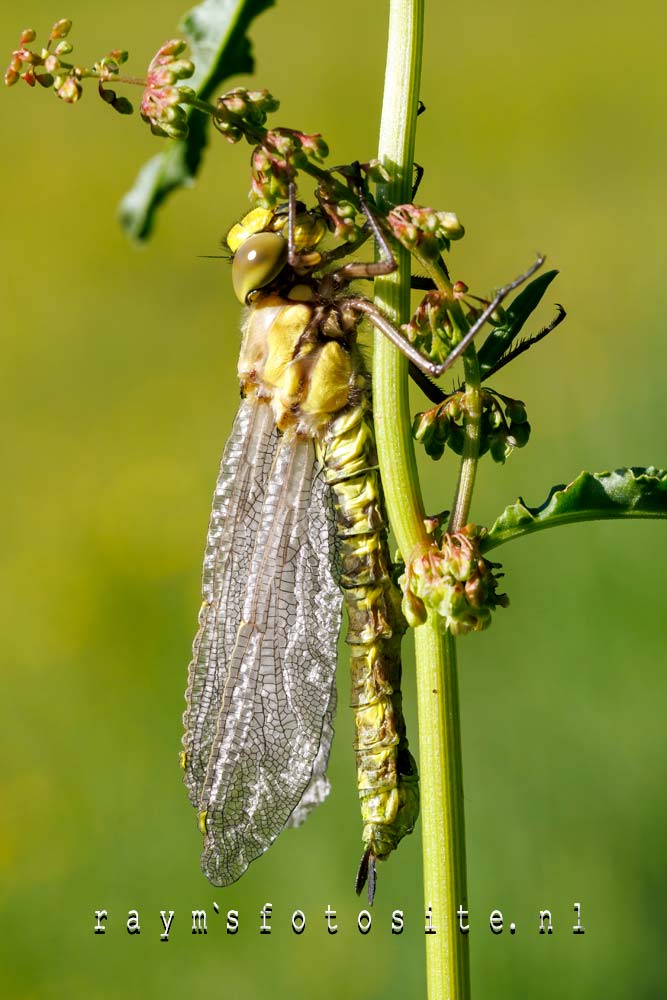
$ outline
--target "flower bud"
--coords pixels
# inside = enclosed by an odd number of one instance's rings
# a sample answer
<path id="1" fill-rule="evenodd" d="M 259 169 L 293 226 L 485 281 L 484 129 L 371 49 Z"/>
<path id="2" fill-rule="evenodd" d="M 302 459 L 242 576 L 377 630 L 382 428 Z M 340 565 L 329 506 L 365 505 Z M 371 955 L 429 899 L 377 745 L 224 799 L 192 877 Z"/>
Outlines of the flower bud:
<path id="1" fill-rule="evenodd" d="M 456 240 L 460 239 L 465 235 L 465 231 L 456 214 L 452 212 L 438 212 L 441 227 L 446 234 L 449 240 Z"/>
<path id="2" fill-rule="evenodd" d="M 531 424 L 526 421 L 521 423 L 517 423 L 511 422 L 509 430 L 509 434 L 507 438 L 507 443 L 512 447 L 521 448 L 525 446 L 529 440 L 531 429 Z"/>
<path id="3" fill-rule="evenodd" d="M 492 459 L 499 464 L 504 464 L 505 461 L 511 450 L 511 445 L 509 447 L 504 430 L 488 436 L 488 441 L 489 449 Z"/>
<path id="4" fill-rule="evenodd" d="M 72 76 L 68 76 L 56 92 L 58 97 L 67 103 L 74 103 L 79 100 L 82 94 L 82 88 L 80 82 Z"/>
<path id="5" fill-rule="evenodd" d="M 488 421 L 489 427 L 495 429 L 502 425 L 504 421 L 503 415 L 499 408 L 494 406 L 488 411 Z"/>
<path id="6" fill-rule="evenodd" d="M 193 75 L 195 68 L 193 62 L 187 59 L 182 59 L 170 63 L 170 70 L 173 75 L 174 81 L 180 79 L 185 79 L 190 77 Z"/>
<path id="7" fill-rule="evenodd" d="M 30 43 L 34 41 L 36 37 L 36 31 L 31 28 L 22 30 L 20 38 L 20 45 L 22 46 Z"/>
<path id="8" fill-rule="evenodd" d="M 169 56 L 176 56 L 181 54 L 187 47 L 185 42 L 181 39 L 171 39 L 162 46 L 158 51 L 158 55 Z"/>
<path id="9" fill-rule="evenodd" d="M 425 623 L 427 619 L 428 615 L 426 607 L 423 601 L 419 598 L 408 588 L 404 592 L 402 603 L 402 608 L 403 614 L 408 624 L 412 628 L 416 628 Z M 399 582 L 403 581 L 406 577 L 401 577 Z"/>
<path id="10" fill-rule="evenodd" d="M 123 96 L 118 96 L 112 103 L 113 108 L 120 114 L 128 115 L 133 113 L 133 107 L 129 99 Z"/>
<path id="11" fill-rule="evenodd" d="M 68 19 L 61 19 L 54 24 L 50 33 L 50 38 L 53 40 L 65 38 L 71 29 L 72 25 L 72 21 Z"/>
<path id="12" fill-rule="evenodd" d="M 38 54 L 27 49 L 19 49 L 16 54 L 22 61 L 30 65 L 41 65 L 43 62 L 43 57 Z"/>
<path id="13" fill-rule="evenodd" d="M 20 73 L 11 66 L 6 69 L 4 76 L 5 85 L 9 87 L 14 85 L 20 78 Z"/>
<path id="14" fill-rule="evenodd" d="M 514 423 L 521 424 L 527 422 L 527 412 L 524 403 L 519 400 L 515 400 L 511 399 L 506 402 L 505 411 L 507 419 Z"/>
<path id="15" fill-rule="evenodd" d="M 400 582 L 404 589 L 404 611 L 408 619 L 414 612 L 415 599 L 421 602 L 416 606 L 422 618 L 430 609 L 438 615 L 442 629 L 446 628 L 455 635 L 484 630 L 490 623 L 492 610 L 498 606 L 506 607 L 508 603 L 507 595 L 496 595 L 497 577 L 494 571 L 499 565 L 486 561 L 479 553 L 479 542 L 484 533 L 473 525 L 467 525 L 460 532 L 443 534 L 440 547 L 435 543 L 423 549 L 411 559 Z"/>
<path id="16" fill-rule="evenodd" d="M 451 397 L 445 404 L 446 411 L 453 421 L 457 421 L 461 419 L 463 413 L 460 403 L 460 397 L 458 394 Z"/>

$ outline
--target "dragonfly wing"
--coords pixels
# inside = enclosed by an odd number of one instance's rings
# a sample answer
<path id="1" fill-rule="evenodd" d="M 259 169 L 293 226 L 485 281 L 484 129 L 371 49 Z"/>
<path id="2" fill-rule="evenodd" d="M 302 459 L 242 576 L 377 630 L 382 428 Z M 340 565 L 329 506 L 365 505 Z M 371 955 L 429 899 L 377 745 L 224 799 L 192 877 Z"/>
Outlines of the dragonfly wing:
<path id="1" fill-rule="evenodd" d="M 329 790 L 324 775 L 332 733 L 333 689 L 342 600 L 332 572 L 334 537 L 325 488 L 317 471 L 312 441 L 287 434 L 275 442 L 273 462 L 264 487 L 263 503 L 253 511 L 254 542 L 250 559 L 235 562 L 236 576 L 230 585 L 243 593 L 233 645 L 229 646 L 225 603 L 217 605 L 217 616 L 208 616 L 199 648 L 208 648 L 210 680 L 201 687 L 209 703 L 204 715 L 217 717 L 214 734 L 207 724 L 201 728 L 199 742 L 191 741 L 192 774 L 206 773 L 201 786 L 198 779 L 190 790 L 199 793 L 198 809 L 205 814 L 205 840 L 201 866 L 212 883 L 225 885 L 236 880 L 270 845 L 295 813 L 298 820 Z"/>
<path id="2" fill-rule="evenodd" d="M 314 764 L 311 779 L 300 800 L 287 822 L 287 826 L 296 827 L 303 823 L 311 811 L 325 800 L 330 790 L 330 783 L 326 774 L 334 732 L 333 723 L 336 707 L 336 693 L 335 672 L 332 676 L 329 704 L 324 716 L 320 748 Z M 322 545 L 321 552 L 327 552 L 327 568 L 334 564 L 333 552 L 337 552 L 335 537 L 335 521 L 329 488 L 321 475 L 315 474 L 313 478 L 312 496 L 309 514 L 309 526 L 308 537 L 314 540 L 327 538 L 327 545 Z M 311 604 L 312 614 L 312 634 L 320 635 L 318 604 L 331 599 L 330 589 L 320 591 L 317 577 L 313 576 L 312 586 L 315 597 Z M 337 613 L 337 620 L 330 622 L 330 635 L 340 627 L 340 617 L 342 598 L 339 585 L 334 583 L 336 597 L 331 606 L 332 612 Z M 321 577 L 324 571 L 322 566 L 316 576 Z M 334 650 L 334 664 L 337 655 Z"/>
<path id="3" fill-rule="evenodd" d="M 194 641 L 186 697 L 187 706 L 184 716 L 185 780 L 193 806 L 199 807 L 208 760 L 201 753 L 201 747 L 210 747 L 217 728 L 219 705 L 227 674 L 227 663 L 235 642 L 244 598 L 244 580 L 250 563 L 278 436 L 270 405 L 245 399 L 241 404 L 223 454 L 215 489 L 204 559 L 202 586 L 203 598 L 198 631 Z"/>

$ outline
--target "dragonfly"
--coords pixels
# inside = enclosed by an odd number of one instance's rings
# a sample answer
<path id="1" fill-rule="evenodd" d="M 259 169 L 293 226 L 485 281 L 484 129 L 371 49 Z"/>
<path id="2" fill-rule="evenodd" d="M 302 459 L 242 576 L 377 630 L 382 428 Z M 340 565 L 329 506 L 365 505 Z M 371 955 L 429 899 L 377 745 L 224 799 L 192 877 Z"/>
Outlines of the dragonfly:
<path id="1" fill-rule="evenodd" d="M 419 811 L 418 771 L 408 743 L 401 699 L 401 639 L 406 628 L 388 546 L 388 526 L 376 452 L 370 380 L 356 339 L 361 321 L 366 317 L 406 354 L 416 370 L 435 376 L 450 367 L 513 284 L 502 289 L 441 366 L 423 357 L 370 301 L 349 291 L 350 282 L 393 272 L 397 261 L 361 190 L 356 193 L 380 252 L 379 260 L 338 262 L 339 252 L 318 249 L 328 230 L 323 216 L 299 203 L 292 182 L 287 209 L 254 208 L 228 233 L 234 293 L 246 308 L 238 366 L 242 400 L 223 453 L 214 494 L 203 565 L 202 602 L 188 675 L 181 767 L 203 838 L 202 871 L 212 884 L 224 886 L 235 882 L 286 828 L 298 826 L 329 793 L 327 769 L 333 735 L 337 649 L 343 603 L 347 611 L 357 781 L 363 827 L 363 852 L 355 883 L 359 894 L 367 883 L 370 903 L 375 893 L 376 862 L 385 860 L 415 825 Z"/>

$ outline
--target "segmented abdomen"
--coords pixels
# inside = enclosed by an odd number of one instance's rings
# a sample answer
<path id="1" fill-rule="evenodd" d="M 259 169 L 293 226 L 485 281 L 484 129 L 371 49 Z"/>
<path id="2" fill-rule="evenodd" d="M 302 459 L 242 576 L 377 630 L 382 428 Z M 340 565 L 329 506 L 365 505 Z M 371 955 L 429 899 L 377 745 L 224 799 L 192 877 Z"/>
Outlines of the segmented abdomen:
<path id="1" fill-rule="evenodd" d="M 355 747 L 358 785 L 364 829 L 363 839 L 368 855 L 384 859 L 413 828 L 419 812 L 417 767 L 408 749 L 400 692 L 401 673 L 400 644 L 406 624 L 401 611 L 401 595 L 391 576 L 391 562 L 387 541 L 387 530 L 370 405 L 370 393 L 367 387 L 359 403 L 333 418 L 318 446 L 326 480 L 332 490 L 339 546 L 340 580 L 349 617 L 348 643 L 351 647 L 351 703 L 355 713 Z"/>

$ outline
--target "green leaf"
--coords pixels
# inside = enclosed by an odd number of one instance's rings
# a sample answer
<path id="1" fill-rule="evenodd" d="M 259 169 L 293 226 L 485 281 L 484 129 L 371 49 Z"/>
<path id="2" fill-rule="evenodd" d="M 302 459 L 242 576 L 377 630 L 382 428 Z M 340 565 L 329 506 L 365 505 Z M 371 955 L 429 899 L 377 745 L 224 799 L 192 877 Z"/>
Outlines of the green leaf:
<path id="1" fill-rule="evenodd" d="M 247 29 L 254 18 L 273 5 L 274 0 L 204 0 L 186 14 L 180 27 L 189 43 L 196 73 L 187 82 L 201 100 L 208 100 L 226 78 L 239 74 L 253 72 L 254 66 L 250 42 L 246 35 Z M 169 194 L 178 188 L 192 186 L 200 165 L 207 138 L 208 116 L 189 108 L 189 135 L 183 140 L 160 140 L 168 144 L 166 149 L 150 160 L 142 167 L 131 190 L 122 199 L 119 210 L 121 225 L 131 238 L 140 241 L 148 237 L 154 225 L 157 209 Z"/>
<path id="2" fill-rule="evenodd" d="M 510 540 L 532 532 L 564 524 L 597 519 L 634 518 L 667 518 L 667 471 L 654 468 L 633 467 L 592 474 L 584 471 L 570 484 L 553 487 L 546 501 L 539 507 L 529 508 L 521 498 L 505 509 L 495 522 L 481 543 L 482 551 L 486 552 Z"/>
<path id="3" fill-rule="evenodd" d="M 529 317 L 539 304 L 548 286 L 558 274 L 558 270 L 551 270 L 540 275 L 531 281 L 516 297 L 506 310 L 504 322 L 494 327 L 478 351 L 481 377 L 484 378 L 486 373 L 492 369 L 509 348 Z"/>

